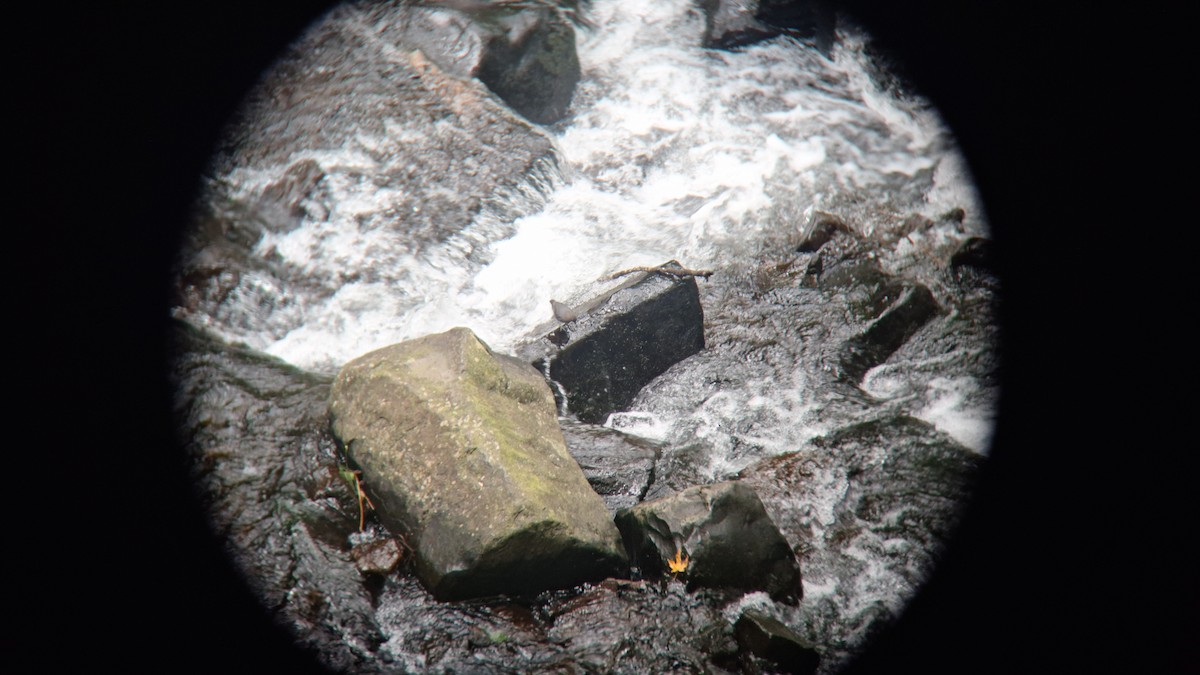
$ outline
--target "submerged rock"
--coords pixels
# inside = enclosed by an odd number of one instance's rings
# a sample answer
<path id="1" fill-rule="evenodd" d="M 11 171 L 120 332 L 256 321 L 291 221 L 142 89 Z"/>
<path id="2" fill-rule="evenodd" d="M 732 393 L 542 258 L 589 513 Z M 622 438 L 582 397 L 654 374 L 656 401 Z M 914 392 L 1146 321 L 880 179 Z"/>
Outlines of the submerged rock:
<path id="1" fill-rule="evenodd" d="M 416 573 L 439 600 L 534 592 L 565 587 L 621 573 L 626 565 L 618 533 L 601 501 L 567 451 L 557 423 L 553 398 L 541 375 L 518 359 L 492 353 L 469 329 L 458 328 L 373 351 L 345 365 L 335 380 L 329 397 L 333 432 L 363 472 L 363 481 L 385 526 L 406 538 L 416 554 Z"/>
<path id="2" fill-rule="evenodd" d="M 644 498 L 654 478 L 656 463 L 662 450 L 652 442 L 605 427 L 561 419 L 560 424 L 570 453 L 580 466 L 592 487 L 602 498 L 611 513 L 635 505 Z"/>
<path id="3" fill-rule="evenodd" d="M 743 483 L 733 481 L 692 488 L 618 512 L 616 520 L 632 562 L 646 577 L 670 572 L 684 575 L 689 587 L 730 588 L 747 591 L 763 590 L 777 600 L 795 604 L 802 594 L 799 565 L 786 540 L 771 520 L 754 490 Z"/>
<path id="4" fill-rule="evenodd" d="M 921 285 L 914 285 L 905 289 L 890 307 L 860 333 L 846 342 L 841 355 L 842 371 L 849 380 L 858 381 L 870 369 L 882 363 L 941 310 L 928 288 Z"/>
<path id="5" fill-rule="evenodd" d="M 521 350 L 521 354 L 560 387 L 570 411 L 580 420 L 593 423 L 603 422 L 611 412 L 625 410 L 645 385 L 673 365 L 704 348 L 704 319 L 695 277 L 678 277 L 656 273 L 638 273 L 624 283 L 576 308 L 576 318 Z M 664 265 L 679 267 L 672 261 Z"/>

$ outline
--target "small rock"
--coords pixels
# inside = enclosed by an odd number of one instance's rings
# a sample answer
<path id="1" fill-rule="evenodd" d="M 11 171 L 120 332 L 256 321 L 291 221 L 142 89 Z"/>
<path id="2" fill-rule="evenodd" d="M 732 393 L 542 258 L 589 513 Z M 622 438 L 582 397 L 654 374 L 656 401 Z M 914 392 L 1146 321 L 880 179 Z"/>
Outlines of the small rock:
<path id="1" fill-rule="evenodd" d="M 961 243 L 951 256 L 949 264 L 952 269 L 956 269 L 965 266 L 973 267 L 988 272 L 993 272 L 990 241 L 981 237 L 971 237 Z"/>
<path id="2" fill-rule="evenodd" d="M 849 229 L 842 219 L 835 215 L 823 212 L 815 212 L 804 230 L 801 239 L 796 249 L 797 252 L 815 252 L 830 240 L 837 232 L 849 232 Z"/>
<path id="3" fill-rule="evenodd" d="M 784 672 L 798 674 L 810 674 L 815 672 L 819 664 L 820 657 L 814 646 L 781 622 L 756 609 L 751 608 L 744 611 L 734 626 L 735 638 L 743 650 L 772 662 Z"/>
<path id="4" fill-rule="evenodd" d="M 402 551 L 399 545 L 394 539 L 385 538 L 365 542 L 355 545 L 351 550 L 351 556 L 355 563 L 355 567 L 363 574 L 389 574 L 397 567 L 402 557 Z"/>

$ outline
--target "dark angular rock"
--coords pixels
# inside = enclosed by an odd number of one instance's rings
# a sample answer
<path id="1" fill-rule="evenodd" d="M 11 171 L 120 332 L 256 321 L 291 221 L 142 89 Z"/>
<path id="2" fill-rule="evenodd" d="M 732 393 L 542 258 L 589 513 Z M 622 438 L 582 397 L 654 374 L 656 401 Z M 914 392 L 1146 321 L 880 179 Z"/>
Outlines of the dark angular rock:
<path id="1" fill-rule="evenodd" d="M 906 289 L 890 308 L 871 323 L 864 331 L 847 341 L 843 348 L 840 358 L 843 376 L 850 380 L 857 381 L 870 369 L 882 363 L 919 329 L 939 312 L 940 308 L 929 289 L 919 284 Z"/>
<path id="2" fill-rule="evenodd" d="M 764 24 L 757 20 L 754 15 L 754 3 L 735 0 L 699 0 L 697 4 L 705 15 L 706 27 L 702 42 L 703 47 L 727 49 L 754 43 L 780 34 L 780 31 Z"/>
<path id="3" fill-rule="evenodd" d="M 335 436 L 346 446 L 348 455 L 361 468 L 364 487 L 373 497 L 378 517 L 392 532 L 405 537 L 414 550 L 417 574 L 436 597 L 448 600 L 504 594 L 520 594 L 567 587 L 625 572 L 625 556 L 618 533 L 603 504 L 568 453 L 555 414 L 553 397 L 540 374 L 521 360 L 493 353 L 468 329 L 460 328 L 378 349 L 343 366 L 330 390 L 329 409 Z"/>
<path id="4" fill-rule="evenodd" d="M 811 644 L 781 622 L 756 609 L 746 609 L 734 626 L 735 638 L 743 650 L 769 661 L 785 673 L 810 674 L 816 671 L 820 661 L 820 655 Z"/>
<path id="5" fill-rule="evenodd" d="M 811 43 L 827 56 L 831 53 L 833 44 L 836 38 L 836 16 L 832 6 L 827 3 L 814 0 L 758 0 L 755 18 L 765 25 Z"/>
<path id="6" fill-rule="evenodd" d="M 804 229 L 801 240 L 796 249 L 797 252 L 815 252 L 830 240 L 837 232 L 848 233 L 849 229 L 843 220 L 837 216 L 822 212 L 817 212 Z"/>
<path id="7" fill-rule="evenodd" d="M 560 420 L 568 450 L 579 465 L 591 486 L 602 498 L 611 513 L 634 505 L 643 499 L 654 477 L 656 461 L 661 449 L 650 442 L 605 427 L 566 420 Z"/>
<path id="8" fill-rule="evenodd" d="M 703 312 L 694 278 L 655 273 L 639 273 L 622 285 L 576 308 L 579 316 L 519 351 L 555 384 L 555 396 L 561 401 L 564 396 L 569 411 L 584 422 L 602 423 L 611 412 L 625 410 L 644 386 L 671 366 L 704 348 Z"/>
<path id="9" fill-rule="evenodd" d="M 784 34 L 809 42 L 828 57 L 835 39 L 836 15 L 826 3 L 809 0 L 698 0 L 697 4 L 705 15 L 706 27 L 702 42 L 705 47 L 727 49 L 743 46 Z"/>
<path id="10" fill-rule="evenodd" d="M 686 568 L 681 574 L 689 588 L 729 588 L 745 591 L 764 590 L 777 600 L 794 604 L 802 595 L 799 565 L 788 543 L 771 519 L 753 489 L 737 480 L 692 488 L 618 512 L 616 519 L 632 563 L 646 578 L 669 572 L 669 560 L 686 560 Z"/>
<path id="11" fill-rule="evenodd" d="M 477 79 L 528 120 L 541 124 L 550 124 L 564 118 L 580 75 L 574 30 L 568 20 L 552 8 L 532 6 L 517 9 L 480 2 L 447 2 L 444 7 L 403 6 L 403 41 L 418 47 L 439 67 L 460 77 Z"/>
<path id="12" fill-rule="evenodd" d="M 565 117 L 581 72 L 575 45 L 575 34 L 570 24 L 556 13 L 546 10 L 527 10 L 506 21 L 504 37 L 490 40 L 476 76 L 516 111 L 535 123 L 551 124 Z"/>
<path id="13" fill-rule="evenodd" d="M 980 237 L 970 237 L 961 243 L 951 256 L 949 264 L 952 269 L 956 269 L 965 266 L 973 267 L 988 272 L 993 272 L 990 240 Z"/>

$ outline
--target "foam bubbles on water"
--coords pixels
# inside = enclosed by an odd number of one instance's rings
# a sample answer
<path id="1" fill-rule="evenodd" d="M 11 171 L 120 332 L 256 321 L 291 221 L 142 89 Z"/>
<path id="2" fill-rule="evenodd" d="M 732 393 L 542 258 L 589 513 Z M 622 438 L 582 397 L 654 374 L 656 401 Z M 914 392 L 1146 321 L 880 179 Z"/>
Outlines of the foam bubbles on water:
<path id="1" fill-rule="evenodd" d="M 966 447 L 980 454 L 985 454 L 990 444 L 993 425 L 993 407 L 970 403 L 970 397 L 978 393 L 979 387 L 973 379 L 968 377 L 948 378 L 938 377 L 930 381 L 925 395 L 927 403 L 916 415 L 949 435 Z"/>

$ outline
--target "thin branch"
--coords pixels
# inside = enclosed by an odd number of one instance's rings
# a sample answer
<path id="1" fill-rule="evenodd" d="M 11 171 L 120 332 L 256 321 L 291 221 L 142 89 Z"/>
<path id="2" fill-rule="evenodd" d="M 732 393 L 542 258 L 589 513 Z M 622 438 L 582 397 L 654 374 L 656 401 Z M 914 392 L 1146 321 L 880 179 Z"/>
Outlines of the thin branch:
<path id="1" fill-rule="evenodd" d="M 659 273 L 679 277 L 701 277 L 707 280 L 714 272 L 711 270 L 693 270 L 685 268 L 669 267 L 661 265 L 659 266 L 638 266 L 619 271 L 602 278 L 606 281 L 637 272 Z"/>

